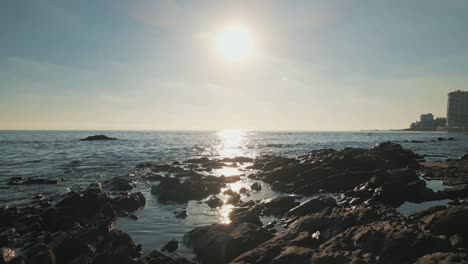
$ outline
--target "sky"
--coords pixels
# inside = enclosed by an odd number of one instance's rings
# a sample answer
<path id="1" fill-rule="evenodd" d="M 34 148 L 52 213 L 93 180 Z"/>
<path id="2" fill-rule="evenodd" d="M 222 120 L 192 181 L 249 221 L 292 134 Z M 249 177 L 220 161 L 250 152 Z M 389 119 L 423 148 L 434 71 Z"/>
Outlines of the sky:
<path id="1" fill-rule="evenodd" d="M 447 92 L 468 89 L 468 1 L 412 0 L 372 1 L 348 0 L 336 1 L 282 0 L 234 1 L 212 0 L 181 1 L 65 0 L 0 0 L 0 129 L 167 130 L 207 130 L 230 129 L 259 130 L 353 130 L 406 128 L 423 113 L 432 113 L 436 116 L 446 116 Z M 233 61 L 219 53 L 217 36 L 231 25 L 240 25 L 250 33 L 253 45 L 249 57 Z"/>

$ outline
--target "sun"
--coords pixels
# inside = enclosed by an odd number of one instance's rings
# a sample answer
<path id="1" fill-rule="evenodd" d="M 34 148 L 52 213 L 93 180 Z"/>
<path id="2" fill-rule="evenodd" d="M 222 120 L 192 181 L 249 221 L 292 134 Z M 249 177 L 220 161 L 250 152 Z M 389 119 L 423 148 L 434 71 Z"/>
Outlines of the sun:
<path id="1" fill-rule="evenodd" d="M 245 26 L 241 25 L 231 25 L 226 27 L 221 31 L 217 35 L 217 49 L 220 55 L 224 58 L 231 61 L 238 61 L 243 60 L 251 56 L 253 51 L 253 40 L 251 32 Z"/>

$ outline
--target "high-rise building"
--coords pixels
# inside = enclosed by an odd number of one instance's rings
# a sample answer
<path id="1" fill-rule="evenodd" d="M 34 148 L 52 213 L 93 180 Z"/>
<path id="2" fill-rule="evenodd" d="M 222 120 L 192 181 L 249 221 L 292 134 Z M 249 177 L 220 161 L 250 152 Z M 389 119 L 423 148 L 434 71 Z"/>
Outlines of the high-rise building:
<path id="1" fill-rule="evenodd" d="M 457 130 L 468 130 L 468 92 L 459 90 L 448 93 L 447 116 L 447 125 L 448 129 Z"/>
<path id="2" fill-rule="evenodd" d="M 427 113 L 429 114 L 422 114 L 420 117 L 420 124 L 421 128 L 426 129 L 433 129 L 434 127 L 434 117 L 432 113 Z"/>

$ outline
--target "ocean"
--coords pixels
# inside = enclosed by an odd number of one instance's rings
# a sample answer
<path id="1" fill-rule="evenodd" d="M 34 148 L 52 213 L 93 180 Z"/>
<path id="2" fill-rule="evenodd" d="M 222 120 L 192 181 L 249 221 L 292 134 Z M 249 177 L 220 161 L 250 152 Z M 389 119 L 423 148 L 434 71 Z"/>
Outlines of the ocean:
<path id="1" fill-rule="evenodd" d="M 93 182 L 105 180 L 115 176 L 133 176 L 135 166 L 146 161 L 182 161 L 189 158 L 205 156 L 212 158 L 219 158 L 240 156 L 255 157 L 262 155 L 275 155 L 296 156 L 315 149 L 331 148 L 338 149 L 349 147 L 369 148 L 379 142 L 392 141 L 425 156 L 425 160 L 441 160 L 458 157 L 468 152 L 468 135 L 461 133 L 431 132 L 388 132 L 374 131 L 352 132 L 271 132 L 249 131 L 0 131 L 0 204 L 27 205 L 35 195 L 40 193 L 48 197 L 53 197 L 76 188 L 82 188 Z M 128 232 L 135 241 L 142 244 L 145 252 L 161 247 L 164 243 L 172 239 L 182 240 L 185 233 L 196 227 L 218 222 L 228 222 L 229 204 L 215 210 L 200 202 L 192 201 L 187 204 L 161 204 L 150 192 L 151 183 L 140 182 L 135 190 L 143 192 L 147 200 L 146 207 L 134 213 L 140 217 L 137 221 L 126 218 L 119 218 L 114 226 Z M 11 177 L 39 178 L 56 179 L 60 180 L 58 185 L 6 185 Z M 263 183 L 263 190 L 246 199 L 267 199 L 277 195 Z M 78 140 L 94 134 L 102 134 L 119 139 L 112 141 L 80 141 Z M 247 173 L 236 168 L 223 168 L 210 173 L 217 175 L 236 175 Z M 242 181 L 229 186 L 235 190 L 249 185 L 253 182 L 245 176 Z M 187 210 L 188 216 L 185 220 L 174 218 L 174 211 Z M 190 256 L 190 249 L 182 246 L 177 252 Z M 438 138 L 455 138 L 438 142 Z M 408 141 L 430 141 L 423 143 L 412 143 Z M 267 222 L 273 219 L 261 219 Z"/>

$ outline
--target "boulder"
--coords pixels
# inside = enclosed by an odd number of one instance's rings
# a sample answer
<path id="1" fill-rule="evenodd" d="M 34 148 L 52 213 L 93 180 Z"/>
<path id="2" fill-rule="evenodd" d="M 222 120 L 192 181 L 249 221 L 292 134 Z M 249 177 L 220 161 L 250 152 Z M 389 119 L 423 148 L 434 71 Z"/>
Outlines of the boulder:
<path id="1" fill-rule="evenodd" d="M 250 187 L 252 189 L 250 190 L 257 191 L 261 191 L 262 187 L 260 183 L 258 182 L 253 183 Z"/>
<path id="2" fill-rule="evenodd" d="M 143 207 L 146 205 L 146 199 L 144 195 L 140 192 L 139 192 L 134 193 L 121 195 L 113 199 L 113 204 L 115 204 L 115 206 L 123 211 L 133 211 Z"/>
<path id="3" fill-rule="evenodd" d="M 220 207 L 224 204 L 222 200 L 216 196 L 211 196 L 206 202 L 206 204 L 212 208 L 215 208 Z"/>
<path id="4" fill-rule="evenodd" d="M 185 203 L 191 200 L 201 200 L 206 198 L 210 195 L 218 194 L 221 190 L 221 188 L 225 187 L 224 179 L 214 179 L 218 177 L 206 177 L 198 179 L 187 179 L 181 183 L 179 179 L 175 178 L 169 178 L 169 177 L 161 180 L 159 185 L 151 187 L 151 193 L 158 196 L 158 200 L 163 201 L 172 201 L 181 203 Z"/>
<path id="5" fill-rule="evenodd" d="M 177 250 L 179 245 L 179 243 L 178 241 L 173 239 L 173 240 L 170 241 L 165 244 L 161 249 L 161 251 L 173 252 Z"/>
<path id="6" fill-rule="evenodd" d="M 185 240 L 193 249 L 194 252 L 200 261 L 207 264 L 216 263 L 227 263 L 242 253 L 255 247 L 271 238 L 272 234 L 260 226 L 248 223 L 242 223 L 238 224 L 230 224 L 226 225 L 218 224 L 214 224 L 209 226 L 197 228 L 191 231 L 186 235 Z"/>
<path id="7" fill-rule="evenodd" d="M 287 214 L 289 216 L 303 216 L 309 214 L 321 212 L 324 209 L 330 207 L 336 207 L 337 205 L 336 201 L 332 197 L 326 196 L 318 196 L 313 198 L 312 198 L 291 209 Z"/>

